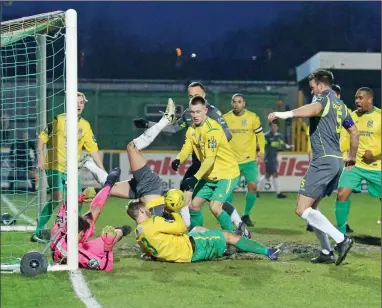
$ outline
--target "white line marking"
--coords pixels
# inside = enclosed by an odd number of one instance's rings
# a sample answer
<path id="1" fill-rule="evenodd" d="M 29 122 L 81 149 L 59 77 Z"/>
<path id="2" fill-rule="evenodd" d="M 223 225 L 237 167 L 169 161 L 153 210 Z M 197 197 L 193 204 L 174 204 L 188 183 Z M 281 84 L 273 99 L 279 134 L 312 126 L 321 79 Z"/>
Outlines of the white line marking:
<path id="1" fill-rule="evenodd" d="M 70 274 L 70 279 L 72 283 L 73 288 L 77 296 L 83 303 L 87 308 L 102 308 L 102 307 L 97 301 L 91 292 L 88 286 L 87 285 L 86 281 L 80 270 L 75 270 L 77 271 L 70 271 L 69 276 Z"/>
<path id="2" fill-rule="evenodd" d="M 8 207 L 15 215 L 18 214 L 19 211 L 18 210 L 8 198 L 3 195 L 1 195 L 1 197 L 4 202 Z M 21 214 L 18 216 L 27 222 L 32 225 L 36 225 L 36 221 L 27 216 L 23 214 Z"/>

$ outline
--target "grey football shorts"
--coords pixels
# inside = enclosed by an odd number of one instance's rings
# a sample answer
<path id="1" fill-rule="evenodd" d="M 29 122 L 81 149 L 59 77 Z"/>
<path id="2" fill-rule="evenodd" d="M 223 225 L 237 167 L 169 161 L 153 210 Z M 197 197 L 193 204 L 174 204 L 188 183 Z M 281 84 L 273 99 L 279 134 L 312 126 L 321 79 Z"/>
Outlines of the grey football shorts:
<path id="1" fill-rule="evenodd" d="M 152 171 L 148 165 L 146 165 L 140 169 L 133 172 L 133 178 L 129 180 L 130 189 L 128 195 L 129 199 L 137 199 L 149 195 L 159 195 L 163 196 L 163 186 L 162 181 L 158 175 Z"/>
<path id="2" fill-rule="evenodd" d="M 339 180 L 344 166 L 342 158 L 330 157 L 322 157 L 312 160 L 306 173 L 302 181 L 300 186 L 299 193 L 303 195 L 311 198 L 316 199 L 322 198 L 326 196 L 330 196 L 333 191 L 337 189 Z"/>

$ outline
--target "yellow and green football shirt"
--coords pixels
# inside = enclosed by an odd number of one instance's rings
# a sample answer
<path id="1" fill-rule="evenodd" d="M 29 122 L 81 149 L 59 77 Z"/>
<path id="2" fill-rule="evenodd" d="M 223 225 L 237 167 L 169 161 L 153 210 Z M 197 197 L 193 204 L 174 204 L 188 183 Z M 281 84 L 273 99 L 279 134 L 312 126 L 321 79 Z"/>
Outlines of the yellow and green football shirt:
<path id="1" fill-rule="evenodd" d="M 38 138 L 44 143 L 48 145 L 48 151 L 45 162 L 45 168 L 48 170 L 56 170 L 65 173 L 66 171 L 66 142 L 67 138 L 66 131 L 66 114 L 64 113 L 55 117 L 53 124 L 49 125 L 40 133 Z M 98 151 L 98 146 L 90 125 L 88 121 L 80 117 L 78 121 L 78 158 L 79 160 L 83 147 L 89 153 L 93 153 Z"/>
<path id="2" fill-rule="evenodd" d="M 377 171 L 381 171 L 381 109 L 374 107 L 373 111 L 359 115 L 356 110 L 352 114 L 353 120 L 357 127 L 360 134 L 359 143 L 357 154 L 356 166 L 364 169 Z M 364 154 L 368 150 L 372 151 L 373 155 L 377 158 L 376 161 L 370 164 L 365 163 L 362 158 Z"/>
<path id="3" fill-rule="evenodd" d="M 230 142 L 234 155 L 239 164 L 242 164 L 256 159 L 256 150 L 257 138 L 256 134 L 263 133 L 263 129 L 259 118 L 256 114 L 245 109 L 243 114 L 239 116 L 236 115 L 231 111 L 225 114 L 224 113 L 224 118 L 232 134 L 232 138 Z M 264 153 L 264 149 L 260 150 L 260 152 Z"/>
<path id="4" fill-rule="evenodd" d="M 201 162 L 202 164 L 205 159 L 210 157 L 215 159 L 213 166 L 204 174 L 203 179 L 209 181 L 217 181 L 221 179 L 232 179 L 238 177 L 240 174 L 239 167 L 223 129 L 219 123 L 208 117 L 203 123 L 198 126 L 194 124 L 190 127 L 188 129 L 186 133 L 186 140 L 178 157 L 178 158 L 182 164 L 193 151 Z"/>
<path id="5" fill-rule="evenodd" d="M 177 262 L 182 263 L 191 262 L 193 251 L 189 237 L 187 234 L 187 228 L 181 216 L 177 213 L 172 213 L 174 220 L 169 221 L 162 217 L 158 216 L 153 216 L 137 225 L 135 232 L 137 242 L 143 251 L 150 256 L 157 258 L 158 260 L 162 260 L 170 262 Z"/>

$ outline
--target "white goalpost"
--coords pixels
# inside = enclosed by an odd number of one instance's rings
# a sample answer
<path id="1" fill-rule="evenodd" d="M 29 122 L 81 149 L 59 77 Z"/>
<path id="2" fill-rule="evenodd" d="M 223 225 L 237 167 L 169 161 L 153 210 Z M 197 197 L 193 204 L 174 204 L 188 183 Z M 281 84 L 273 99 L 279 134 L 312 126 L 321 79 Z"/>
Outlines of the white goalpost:
<path id="1" fill-rule="evenodd" d="M 0 162 L 2 171 L 0 180 L 1 206 L 1 272 L 19 272 L 22 265 L 29 264 L 31 275 L 47 270 L 56 271 L 78 269 L 78 194 L 77 89 L 78 80 L 77 73 L 77 12 L 71 9 L 65 12 L 59 11 L 7 21 L 1 23 L 1 104 L 0 108 L 1 124 Z M 37 136 L 46 127 L 53 122 L 54 117 L 61 113 L 66 113 L 66 160 L 67 248 L 67 259 L 64 265 L 49 264 L 45 254 L 49 249 L 49 243 L 43 250 L 39 244 L 30 242 L 31 232 L 35 230 L 41 211 L 51 194 L 46 195 L 52 184 L 45 171 L 37 170 L 36 147 Z M 51 222 L 55 219 L 53 211 Z M 54 147 L 49 151 L 55 151 Z"/>

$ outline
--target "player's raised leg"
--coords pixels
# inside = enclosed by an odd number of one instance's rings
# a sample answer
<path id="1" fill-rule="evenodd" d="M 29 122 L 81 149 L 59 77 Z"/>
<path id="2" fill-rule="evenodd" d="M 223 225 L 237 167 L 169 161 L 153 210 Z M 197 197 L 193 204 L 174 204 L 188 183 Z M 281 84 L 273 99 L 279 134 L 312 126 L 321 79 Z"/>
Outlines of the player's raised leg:
<path id="1" fill-rule="evenodd" d="M 176 110 L 175 104 L 171 98 L 169 98 L 166 110 L 161 120 L 157 123 L 148 129 L 141 135 L 137 138 L 133 140 L 135 145 L 138 150 L 141 150 L 145 148 L 151 144 L 162 130 L 168 125 L 173 123 L 175 120 L 175 108 Z"/>

